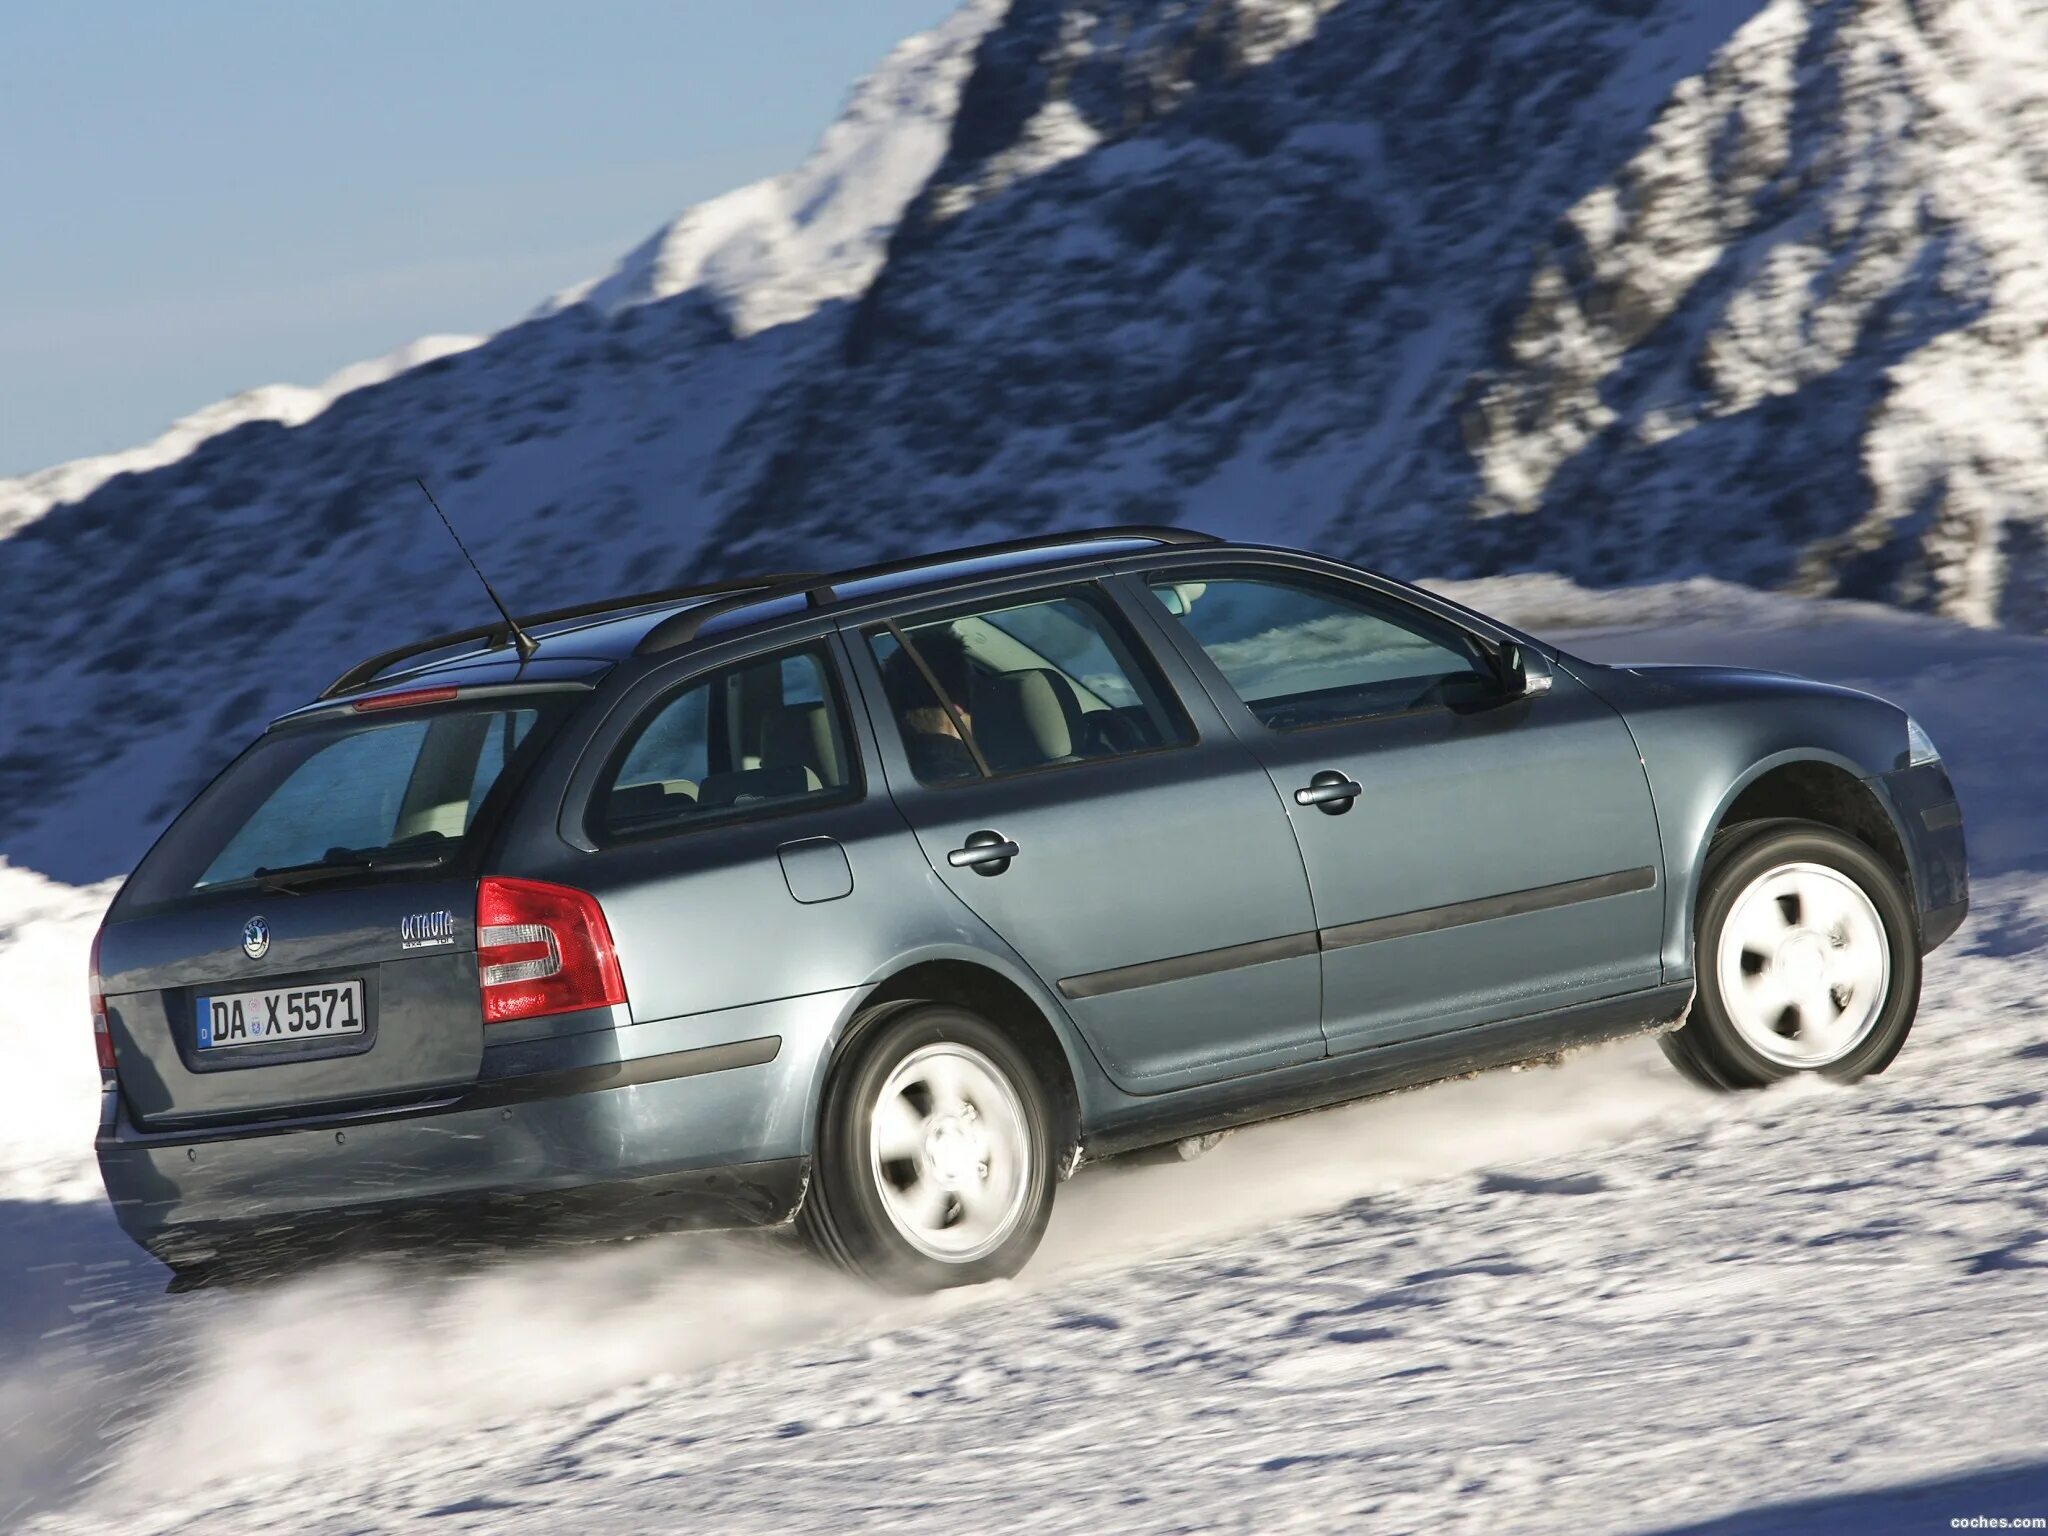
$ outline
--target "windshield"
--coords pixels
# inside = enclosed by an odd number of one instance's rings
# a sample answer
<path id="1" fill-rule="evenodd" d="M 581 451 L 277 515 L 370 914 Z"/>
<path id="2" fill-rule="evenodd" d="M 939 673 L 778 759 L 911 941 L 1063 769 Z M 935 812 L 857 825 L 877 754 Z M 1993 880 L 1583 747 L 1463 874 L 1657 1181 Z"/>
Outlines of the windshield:
<path id="1" fill-rule="evenodd" d="M 436 869 L 452 863 L 491 807 L 536 751 L 569 700 L 566 694 L 538 694 L 385 719 L 344 715 L 281 729 L 260 739 L 180 817 L 132 878 L 126 900 L 144 904 L 239 887 L 286 887 L 379 871 Z"/>

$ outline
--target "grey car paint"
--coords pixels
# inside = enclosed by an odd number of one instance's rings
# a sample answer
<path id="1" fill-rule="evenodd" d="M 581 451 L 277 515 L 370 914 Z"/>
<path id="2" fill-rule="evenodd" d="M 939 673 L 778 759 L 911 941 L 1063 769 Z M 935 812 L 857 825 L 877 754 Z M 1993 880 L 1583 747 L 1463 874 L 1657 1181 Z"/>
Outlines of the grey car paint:
<path id="1" fill-rule="evenodd" d="M 1663 928 L 1662 956 L 1666 977 L 1679 980 L 1693 975 L 1693 900 L 1712 836 L 1739 795 L 1773 770 L 1797 763 L 1826 765 L 1863 784 L 1884 808 L 1903 844 L 1909 851 L 1926 829 L 1907 825 L 1898 814 L 1883 776 L 1905 766 L 1904 715 L 1895 707 L 1867 693 L 1780 674 L 1714 667 L 1607 667 L 1561 657 L 1563 665 L 1621 711 L 1642 756 L 1663 833 L 1668 884 L 1674 893 Z M 1924 880 L 1916 891 L 1926 905 L 1947 905 L 1923 900 L 1930 894 Z"/>
<path id="2" fill-rule="evenodd" d="M 476 1079 L 484 1040 L 481 1019 L 451 1028 L 476 997 L 473 886 L 466 882 L 434 881 L 407 885 L 402 910 L 454 912 L 456 928 L 446 948 L 407 953 L 388 887 L 335 890 L 316 901 L 241 893 L 211 898 L 173 919 L 130 923 L 103 961 L 110 1024 L 122 1065 L 123 1093 L 138 1124 L 154 1127 L 267 1113 L 306 1103 L 345 1103 L 365 1095 L 425 1095 Z M 308 983 L 361 977 L 367 989 L 365 1032 L 312 1046 L 242 1047 L 228 1057 L 205 1058 L 195 1049 L 197 996 L 260 987 L 281 976 Z M 259 907 L 267 914 L 272 938 L 266 955 L 252 960 L 240 947 L 242 924 Z"/>
<path id="3" fill-rule="evenodd" d="M 1312 951 L 1127 987 L 1076 988 L 1071 982 L 1169 958 L 1237 949 L 1313 928 L 1310 891 L 1280 804 L 1259 767 L 1199 691 L 1176 681 L 1196 739 L 1191 744 L 935 789 L 918 783 L 894 729 L 876 730 L 889 789 L 918 837 L 925 858 L 958 900 L 1005 938 L 1048 989 L 1063 990 L 1067 1012 L 1114 1084 L 1133 1092 L 1157 1093 L 1322 1057 L 1319 965 Z M 946 856 L 980 831 L 1001 833 L 1021 850 L 1009 867 L 992 876 L 952 865 Z M 849 637 L 856 676 L 872 722 L 889 718 L 872 650 L 856 629 Z M 951 613 L 958 601 L 904 605 L 905 621 Z M 1035 583 L 1023 589 L 1036 597 L 1070 589 Z"/>
<path id="4" fill-rule="evenodd" d="M 198 902 L 169 917 L 110 917 L 104 959 L 123 1079 L 102 1113 L 100 1159 L 120 1220 L 143 1243 L 171 1257 L 209 1253 L 244 1229 L 367 1211 L 587 1194 L 630 1226 L 785 1219 L 801 1199 L 825 1081 L 871 998 L 933 964 L 974 968 L 1043 1018 L 1070 1073 L 1077 1146 L 1092 1155 L 1512 1060 L 1677 1019 L 1689 998 L 1691 905 L 1706 842 L 1744 786 L 1789 761 L 1831 765 L 1868 791 L 1903 845 L 1930 943 L 1947 936 L 1967 900 L 1960 821 L 1940 767 L 1906 768 L 1904 715 L 1883 700 L 1758 673 L 1603 668 L 1579 661 L 1430 595 L 1308 555 L 1240 548 L 1208 553 L 1339 575 L 1547 657 L 1557 675 L 1550 695 L 1500 706 L 1494 718 L 1264 738 L 1196 649 L 1178 643 L 1136 578 L 1189 552 L 1099 556 L 1080 546 L 1021 570 L 981 561 L 968 575 L 730 630 L 666 656 L 634 656 L 631 622 L 548 642 L 550 674 L 589 686 L 477 859 L 476 870 L 574 885 L 599 895 L 623 957 L 629 1004 L 484 1028 L 476 1015 L 473 870 L 462 880 L 265 899 L 281 937 L 260 969 L 232 951 L 248 900 Z M 958 790 L 926 790 L 911 777 L 860 630 L 885 615 L 980 604 L 1083 581 L 1110 591 L 1190 718 L 1191 746 L 1044 770 Z M 598 848 L 583 810 L 607 757 L 647 704 L 694 673 L 815 638 L 831 647 L 864 780 L 846 802 Z M 190 1070 L 158 992 L 315 968 L 376 963 L 379 1036 L 374 1051 L 208 1072 Z M 1326 949 L 1320 931 L 1649 866 L 1652 884 L 1529 913 L 1504 907 L 1444 929 Z M 1284 794 L 1330 743 L 1376 789 L 1402 784 L 1402 816 L 1326 818 Z M 397 913 L 431 904 L 464 914 L 455 946 L 423 961 L 381 954 Z M 503 657 L 465 656 L 367 691 L 442 680 L 517 690 L 521 669 Z M 977 829 L 1013 837 L 1021 854 L 1000 876 L 952 868 L 944 855 Z M 405 1047 L 391 1007 L 399 986 L 454 1020 L 440 1040 Z M 349 1065 L 375 1057 L 384 1076 L 357 1102 Z M 291 932 L 293 902 L 323 922 L 327 939 Z M 1475 808 L 1479 782 L 1508 788 Z M 1309 846 L 1340 830 L 1354 845 Z"/>
<path id="5" fill-rule="evenodd" d="M 494 1047 L 486 1056 L 486 1075 L 464 1091 L 395 1109 L 259 1125 L 205 1135 L 145 1132 L 116 1103 L 98 1138 L 102 1170 L 121 1225 L 174 1263 L 207 1256 L 272 1224 L 313 1229 L 384 1208 L 430 1213 L 446 1209 L 471 1217 L 478 1196 L 545 1196 L 594 1186 L 611 1194 L 591 1235 L 666 1224 L 670 1204 L 694 1220 L 745 1223 L 780 1220 L 800 1195 L 812 1063 L 826 1050 L 852 999 L 842 992 L 757 1005 L 718 1015 L 640 1025 L 533 1046 Z M 619 1060 L 662 1060 L 724 1042 L 728 1036 L 774 1050 L 765 1063 L 758 1048 L 739 1057 L 752 1064 L 666 1077 L 628 1087 L 547 1094 L 523 1085 Z M 496 1085 L 522 1085 L 517 1093 L 492 1093 Z M 708 1183 L 681 1176 L 716 1174 Z"/>
<path id="6" fill-rule="evenodd" d="M 1322 945 L 1324 1024 L 1332 1052 L 1344 1052 L 1652 987 L 1661 979 L 1655 949 L 1663 915 L 1658 828 L 1642 766 L 1618 713 L 1566 674 L 1544 693 L 1470 710 L 1436 708 L 1288 731 L 1268 729 L 1235 697 L 1223 676 L 1177 622 L 1160 616 L 1153 625 L 1182 655 L 1267 771 L 1291 822 L 1308 871 Z M 1233 558 L 1150 562 L 1146 576 L 1194 580 L 1227 572 L 1277 574 L 1303 570 L 1298 563 Z M 1356 782 L 1364 791 L 1337 814 L 1295 800 L 1319 772 Z M 1143 581 L 1125 587 L 1132 602 L 1160 614 Z M 1457 827 L 1457 854 L 1446 856 L 1445 827 Z"/>

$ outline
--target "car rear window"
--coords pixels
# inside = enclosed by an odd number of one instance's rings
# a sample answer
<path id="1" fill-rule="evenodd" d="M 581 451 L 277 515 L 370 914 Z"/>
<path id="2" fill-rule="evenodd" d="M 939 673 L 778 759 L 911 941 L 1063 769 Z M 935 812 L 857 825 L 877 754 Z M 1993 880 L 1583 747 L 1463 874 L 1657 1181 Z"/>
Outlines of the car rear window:
<path id="1" fill-rule="evenodd" d="M 181 815 L 130 880 L 124 903 L 153 904 L 207 892 L 286 881 L 327 880 L 442 869 L 457 861 L 469 840 L 552 731 L 573 695 L 549 693 L 460 704 L 393 717 L 342 715 L 281 728 L 259 739 Z"/>

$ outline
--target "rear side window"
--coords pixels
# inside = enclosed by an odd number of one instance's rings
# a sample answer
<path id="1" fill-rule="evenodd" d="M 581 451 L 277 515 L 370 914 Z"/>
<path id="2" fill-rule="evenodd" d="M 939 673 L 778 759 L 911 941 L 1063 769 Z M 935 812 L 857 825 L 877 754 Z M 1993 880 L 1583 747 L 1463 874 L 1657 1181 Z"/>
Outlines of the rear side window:
<path id="1" fill-rule="evenodd" d="M 755 813 L 770 813 L 856 798 L 861 790 L 844 711 L 825 650 L 813 646 L 744 661 L 696 678 L 656 702 L 635 725 L 597 790 L 592 831 L 600 842 L 655 835 Z"/>
<path id="2" fill-rule="evenodd" d="M 1192 741 L 1192 730 L 1136 646 L 1095 594 L 1076 591 L 938 619 L 872 628 L 866 632 L 912 769 L 921 782 L 935 786 L 1164 748 Z"/>
<path id="3" fill-rule="evenodd" d="M 1268 728 L 1284 730 L 1433 706 L 1453 707 L 1485 701 L 1501 691 L 1497 675 L 1476 641 L 1457 627 L 1423 612 L 1335 583 L 1279 575 L 1183 572 L 1151 579 L 1153 594 L 1202 648 L 1246 706 Z"/>
<path id="4" fill-rule="evenodd" d="M 568 705 L 568 696 L 546 695 L 512 704 L 459 705 L 392 719 L 343 715 L 282 728 L 263 737 L 185 812 L 136 871 L 124 900 L 147 904 L 290 877 L 335 877 L 444 867 L 457 858 L 505 787 L 518 777 Z"/>

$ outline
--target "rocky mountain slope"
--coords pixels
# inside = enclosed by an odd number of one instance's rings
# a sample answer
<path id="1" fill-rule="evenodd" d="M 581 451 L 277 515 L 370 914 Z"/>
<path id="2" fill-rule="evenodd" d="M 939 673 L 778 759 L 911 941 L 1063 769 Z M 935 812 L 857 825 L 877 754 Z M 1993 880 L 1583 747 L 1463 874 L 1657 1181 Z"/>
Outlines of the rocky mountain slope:
<path id="1" fill-rule="evenodd" d="M 1897 601 L 1985 623 L 2048 626 L 2042 531 L 2048 483 L 2048 7 L 1907 1 L 1603 3 L 1168 6 L 1019 7 L 982 52 L 945 164 L 905 218 L 831 373 L 782 387 L 726 451 L 731 476 L 746 483 L 719 536 L 753 558 L 789 558 L 837 529 L 867 530 L 894 510 L 923 540 L 961 527 L 1132 513 L 1287 534 L 1417 573 L 1547 568 L 1608 583 L 1684 571 Z"/>
<path id="2" fill-rule="evenodd" d="M 0 487 L 0 855 L 75 882 L 123 869 L 163 817 L 262 719 L 397 635 L 480 618 L 481 599 L 410 486 L 426 474 L 516 602 L 538 607 L 713 571 L 794 565 L 1059 524 L 1161 518 L 1315 544 L 1417 576 L 1548 569 L 1598 584 L 1685 573 L 1888 601 L 1989 625 L 2048 626 L 2048 4 L 2035 0 L 1257 0 L 980 0 L 882 65 L 804 168 L 691 211 L 603 277 L 506 332 L 347 391 L 223 413 L 121 464 L 70 467 Z"/>

